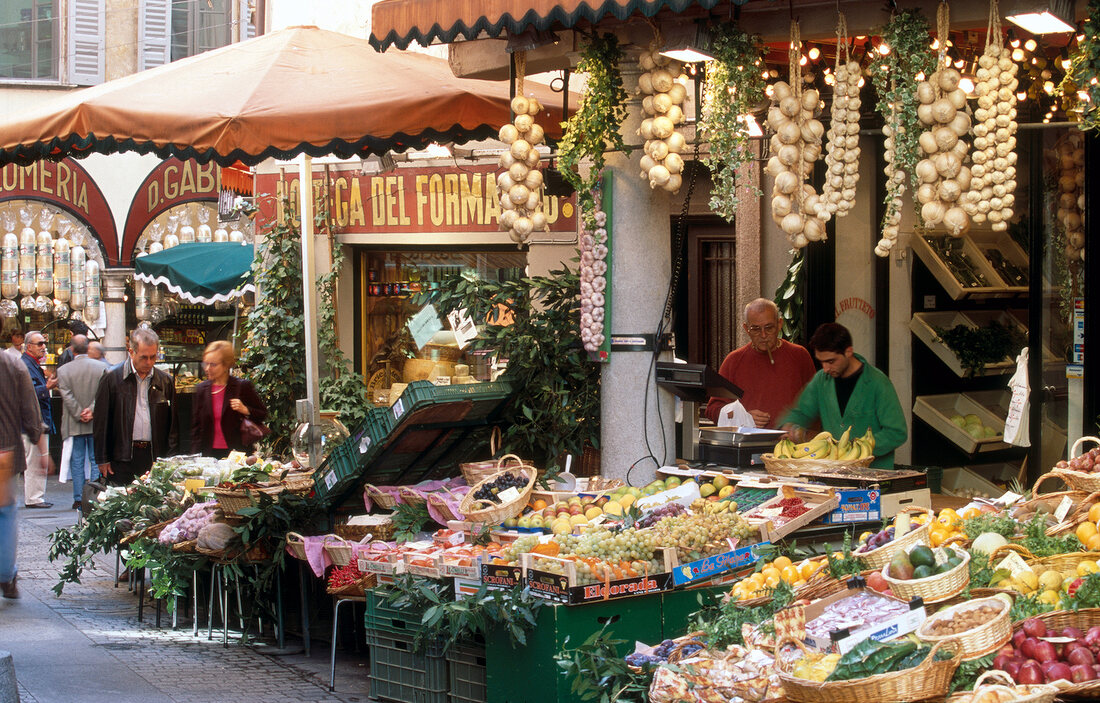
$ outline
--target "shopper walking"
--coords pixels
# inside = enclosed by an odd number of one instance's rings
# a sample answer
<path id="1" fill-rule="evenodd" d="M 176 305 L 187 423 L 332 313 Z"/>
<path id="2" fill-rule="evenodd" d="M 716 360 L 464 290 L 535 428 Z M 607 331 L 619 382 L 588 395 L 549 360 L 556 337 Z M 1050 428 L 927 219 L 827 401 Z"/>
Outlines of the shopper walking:
<path id="1" fill-rule="evenodd" d="M 105 363 L 88 357 L 89 341 L 86 336 L 78 334 L 73 336 L 70 347 L 73 354 L 72 361 L 57 370 L 58 384 L 63 403 L 63 413 L 61 425 L 61 434 L 64 440 L 72 445 L 69 467 L 73 485 L 73 509 L 80 509 L 84 482 L 98 478 L 99 472 L 94 455 L 93 426 L 92 422 L 96 395 L 100 381 L 108 368 Z"/>
<path id="2" fill-rule="evenodd" d="M 46 376 L 40 364 L 46 355 L 46 338 L 40 331 L 30 331 L 25 337 L 25 350 L 21 358 L 29 374 L 37 398 L 44 431 L 36 442 L 24 441 L 26 461 L 26 469 L 24 473 L 24 499 L 26 508 L 51 508 L 53 504 L 44 500 L 49 462 L 48 435 L 55 431 L 50 404 L 50 391 L 57 386 L 56 376 Z"/>
<path id="3" fill-rule="evenodd" d="M 23 353 L 23 347 L 25 340 L 25 333 L 21 328 L 17 327 L 12 329 L 9 334 L 9 338 L 10 345 L 4 349 L 4 353 L 8 354 L 14 359 L 20 359 Z"/>
<path id="4" fill-rule="evenodd" d="M 248 380 L 232 376 L 230 372 L 236 361 L 232 345 L 225 341 L 216 341 L 206 347 L 203 358 L 203 368 L 208 379 L 197 386 L 194 393 L 191 452 L 219 458 L 225 457 L 232 450 L 251 451 L 241 438 L 241 423 L 245 418 L 258 423 L 263 421 L 267 415 L 266 409 L 254 387 Z"/>
<path id="5" fill-rule="evenodd" d="M 175 453 L 178 442 L 178 429 L 173 378 L 155 367 L 159 349 L 159 336 L 150 329 L 138 328 L 131 333 L 128 348 L 129 358 L 119 365 L 110 369 L 102 378 L 96 396 L 93 417 L 93 431 L 96 461 L 103 476 L 112 484 L 123 485 L 147 472 L 156 458 Z"/>
<path id="6" fill-rule="evenodd" d="M 0 394 L 0 596 L 11 599 L 18 598 L 16 554 L 17 540 L 17 494 L 15 476 L 26 469 L 24 438 L 31 446 L 37 443 L 43 432 L 43 425 L 36 396 L 29 376 L 16 360 L 5 354 L 0 354 L 0 388 L 4 389 Z"/>

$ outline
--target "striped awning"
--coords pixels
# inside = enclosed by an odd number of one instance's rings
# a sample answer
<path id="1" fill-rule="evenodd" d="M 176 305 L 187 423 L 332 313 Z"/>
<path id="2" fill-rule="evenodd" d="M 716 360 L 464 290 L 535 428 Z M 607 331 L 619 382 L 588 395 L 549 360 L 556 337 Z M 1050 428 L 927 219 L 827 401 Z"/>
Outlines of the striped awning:
<path id="1" fill-rule="evenodd" d="M 720 6 L 741 5 L 748 0 L 527 0 L 520 2 L 513 0 L 381 0 L 373 5 L 370 44 L 381 52 L 392 46 L 404 50 L 414 41 L 426 46 L 436 41 L 448 43 L 460 38 L 469 40 L 484 36 L 495 38 L 505 33 L 515 35 L 531 28 L 538 30 L 568 29 L 582 23 L 594 24 L 608 18 L 623 20 L 633 15 L 652 17 L 662 10 L 677 14 L 691 8 L 709 10 Z"/>

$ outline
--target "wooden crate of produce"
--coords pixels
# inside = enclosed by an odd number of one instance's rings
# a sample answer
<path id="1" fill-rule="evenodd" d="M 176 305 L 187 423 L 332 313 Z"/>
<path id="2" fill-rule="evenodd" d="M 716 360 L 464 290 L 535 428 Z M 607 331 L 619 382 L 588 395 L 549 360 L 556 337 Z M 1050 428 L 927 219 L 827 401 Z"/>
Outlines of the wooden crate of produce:
<path id="1" fill-rule="evenodd" d="M 967 376 L 967 371 L 962 365 L 954 351 L 938 338 L 937 328 L 949 330 L 960 324 L 970 327 L 978 327 L 981 323 L 974 319 L 970 311 L 940 311 L 915 313 L 909 324 L 910 330 L 952 370 L 959 378 Z M 1015 364 L 1012 359 L 1006 358 L 999 362 L 987 364 L 976 375 L 980 376 L 1009 374 L 1015 370 Z"/>
<path id="2" fill-rule="evenodd" d="M 1003 441 L 1004 419 L 995 415 L 982 405 L 961 393 L 918 396 L 914 404 L 913 413 L 968 454 L 982 453 L 1004 449 L 1009 446 Z M 978 438 L 973 436 L 950 419 L 956 415 L 976 415 L 984 427 L 990 427 L 996 432 L 994 436 Z"/>
<path id="3" fill-rule="evenodd" d="M 777 496 L 741 516 L 751 524 L 760 528 L 761 541 L 775 542 L 794 531 L 830 513 L 839 506 L 839 497 L 833 487 L 822 487 L 815 490 L 799 489 L 785 484 L 780 489 Z M 800 499 L 806 512 L 790 518 L 782 518 L 783 502 L 790 499 Z"/>
<path id="4" fill-rule="evenodd" d="M 1006 288 L 1015 294 L 1028 294 L 1029 256 L 1007 232 L 997 232 L 990 230 L 979 230 L 971 229 L 966 236 L 971 240 Z"/>

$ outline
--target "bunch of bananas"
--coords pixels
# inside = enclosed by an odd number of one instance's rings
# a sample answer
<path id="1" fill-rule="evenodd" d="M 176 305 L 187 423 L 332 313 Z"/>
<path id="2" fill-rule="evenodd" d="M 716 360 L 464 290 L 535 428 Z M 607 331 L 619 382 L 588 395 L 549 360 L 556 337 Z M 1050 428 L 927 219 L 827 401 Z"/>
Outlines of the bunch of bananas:
<path id="1" fill-rule="evenodd" d="M 720 501 L 712 501 L 704 499 L 697 499 L 689 506 L 693 513 L 714 514 L 718 514 L 728 512 L 736 512 L 737 508 L 737 503 L 728 500 Z"/>
<path id="2" fill-rule="evenodd" d="M 861 438 L 850 439 L 851 426 L 836 440 L 828 431 L 821 432 L 809 441 L 797 444 L 789 439 L 782 439 L 775 447 L 773 453 L 776 458 L 795 459 L 824 459 L 844 461 L 854 461 L 874 456 L 875 441 L 872 432 L 869 428 Z"/>

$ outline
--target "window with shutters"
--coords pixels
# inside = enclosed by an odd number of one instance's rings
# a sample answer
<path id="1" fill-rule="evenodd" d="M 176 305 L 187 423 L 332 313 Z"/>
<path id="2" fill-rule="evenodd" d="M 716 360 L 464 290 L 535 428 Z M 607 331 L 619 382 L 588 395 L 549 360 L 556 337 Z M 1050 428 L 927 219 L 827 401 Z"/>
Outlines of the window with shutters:
<path id="1" fill-rule="evenodd" d="M 0 5 L 0 80 L 55 81 L 60 78 L 59 69 L 60 46 L 59 41 L 58 0 L 1 0 Z"/>
<path id="2" fill-rule="evenodd" d="M 238 36 L 236 31 L 233 8 L 234 4 L 233 0 L 175 0 L 172 4 L 171 27 L 171 60 L 176 60 L 228 45 Z"/>

